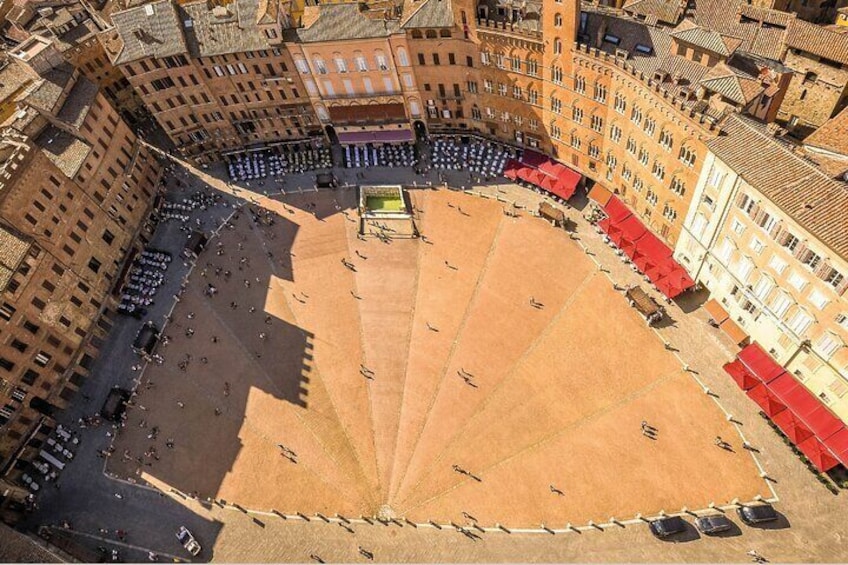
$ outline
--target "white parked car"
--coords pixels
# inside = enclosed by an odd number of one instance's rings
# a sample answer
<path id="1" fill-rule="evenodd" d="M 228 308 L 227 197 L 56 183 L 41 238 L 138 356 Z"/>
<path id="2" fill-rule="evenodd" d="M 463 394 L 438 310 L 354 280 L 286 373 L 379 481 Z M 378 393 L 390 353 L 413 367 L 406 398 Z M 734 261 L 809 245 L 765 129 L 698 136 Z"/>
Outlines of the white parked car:
<path id="1" fill-rule="evenodd" d="M 178 540 L 191 555 L 196 556 L 200 553 L 202 548 L 187 528 L 183 526 L 181 526 L 176 534 Z"/>

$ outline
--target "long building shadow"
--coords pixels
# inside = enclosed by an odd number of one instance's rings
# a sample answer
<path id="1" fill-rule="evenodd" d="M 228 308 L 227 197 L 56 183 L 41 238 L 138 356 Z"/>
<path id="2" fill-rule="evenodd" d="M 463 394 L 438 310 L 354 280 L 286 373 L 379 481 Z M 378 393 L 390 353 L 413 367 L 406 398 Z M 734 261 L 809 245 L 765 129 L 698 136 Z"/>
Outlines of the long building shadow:
<path id="1" fill-rule="evenodd" d="M 147 367 L 108 465 L 110 472 L 186 496 L 232 502 L 255 508 L 270 508 L 274 501 L 285 511 L 325 509 L 322 502 L 339 500 L 341 507 L 326 510 L 359 512 L 368 493 L 361 490 L 359 464 L 322 380 L 314 376 L 313 333 L 299 324 L 293 312 L 312 297 L 296 290 L 291 251 L 300 227 L 287 211 L 293 205 L 318 217 L 340 213 L 326 195 L 321 195 L 321 205 L 313 205 L 306 194 L 287 207 L 245 204 L 200 254 L 186 288 L 171 315 L 157 352 L 165 361 Z M 262 494 L 263 483 L 271 488 Z M 299 488 L 282 489 L 283 484 Z"/>

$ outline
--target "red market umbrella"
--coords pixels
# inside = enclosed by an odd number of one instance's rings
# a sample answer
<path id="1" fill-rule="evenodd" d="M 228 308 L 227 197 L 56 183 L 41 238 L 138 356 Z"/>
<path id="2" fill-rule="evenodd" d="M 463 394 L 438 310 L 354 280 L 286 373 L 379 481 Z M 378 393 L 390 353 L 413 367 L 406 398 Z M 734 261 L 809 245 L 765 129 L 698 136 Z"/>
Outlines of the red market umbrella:
<path id="1" fill-rule="evenodd" d="M 694 282 L 684 270 L 676 264 L 672 271 L 662 276 L 660 280 L 654 282 L 668 298 L 674 298 L 686 290 L 694 286 Z"/>
<path id="2" fill-rule="evenodd" d="M 655 260 L 643 252 L 639 250 L 637 245 L 633 262 L 642 273 L 647 275 L 649 270 L 651 271 L 657 268 Z"/>
<path id="3" fill-rule="evenodd" d="M 760 384 L 760 381 L 748 372 L 744 366 L 740 361 L 735 361 L 730 363 L 725 364 L 723 368 L 733 379 L 742 390 L 748 390 Z"/>
<path id="4" fill-rule="evenodd" d="M 626 255 L 632 259 L 636 251 L 636 245 L 634 242 L 627 240 L 623 240 L 619 246 L 619 247 Z"/>
<path id="5" fill-rule="evenodd" d="M 764 384 L 759 384 L 747 390 L 748 396 L 771 418 L 783 411 L 786 410 L 786 406 L 775 397 Z"/>
<path id="6" fill-rule="evenodd" d="M 819 471 L 826 472 L 840 463 L 827 448 L 814 436 L 796 445 L 801 452 L 812 462 Z"/>
<path id="7" fill-rule="evenodd" d="M 809 438 L 814 437 L 813 432 L 806 427 L 796 416 L 791 410 L 785 410 L 775 415 L 772 419 L 774 422 L 793 443 L 797 445 Z"/>

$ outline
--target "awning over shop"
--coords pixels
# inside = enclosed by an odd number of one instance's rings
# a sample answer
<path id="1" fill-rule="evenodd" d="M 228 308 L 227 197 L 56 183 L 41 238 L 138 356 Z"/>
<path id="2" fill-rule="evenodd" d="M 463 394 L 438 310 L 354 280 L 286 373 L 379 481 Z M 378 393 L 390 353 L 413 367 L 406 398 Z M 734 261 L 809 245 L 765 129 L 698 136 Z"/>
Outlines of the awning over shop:
<path id="1" fill-rule="evenodd" d="M 374 131 L 342 132 L 338 133 L 339 143 L 344 144 L 386 143 L 410 142 L 414 139 L 414 135 L 412 131 L 408 129 L 399 129 L 397 130 L 380 130 Z"/>
<path id="2" fill-rule="evenodd" d="M 508 159 L 505 165 L 504 170 L 504 176 L 512 180 L 516 180 L 518 176 L 518 173 L 522 167 L 522 164 L 518 161 L 514 159 Z"/>
<path id="3" fill-rule="evenodd" d="M 823 471 L 827 471 L 841 463 L 820 440 L 815 437 L 812 437 L 796 445 L 798 449 L 812 462 L 815 467 Z"/>
<path id="4" fill-rule="evenodd" d="M 407 121 L 405 107 L 403 103 L 387 103 L 385 104 L 363 104 L 347 106 L 332 106 L 328 108 L 331 119 L 334 125 L 353 124 L 382 123 L 390 123 L 403 122 Z"/>
<path id="5" fill-rule="evenodd" d="M 573 170 L 562 164 L 557 162 L 542 154 L 534 151 L 525 150 L 520 161 L 510 159 L 505 165 L 504 176 L 512 180 L 520 180 L 533 185 L 551 194 L 564 200 L 568 200 L 575 193 L 582 176 L 579 172 Z"/>
<path id="6" fill-rule="evenodd" d="M 762 382 L 768 383 L 776 379 L 785 373 L 785 369 L 774 361 L 772 357 L 766 352 L 762 348 L 759 344 L 754 343 L 741 350 L 737 357 L 752 375 Z"/>
<path id="7" fill-rule="evenodd" d="M 795 414 L 790 409 L 776 415 L 772 420 L 795 445 L 813 436 L 813 432 L 807 428 Z"/>
<path id="8" fill-rule="evenodd" d="M 738 345 L 744 345 L 750 339 L 748 335 L 734 320 L 728 318 L 720 324 L 720 328 Z"/>
<path id="9" fill-rule="evenodd" d="M 729 318 L 729 315 L 726 310 L 722 307 L 718 301 L 714 299 L 710 299 L 705 305 L 704 307 L 711 317 L 716 323 L 720 324 Z"/>
<path id="10" fill-rule="evenodd" d="M 848 465 L 848 430 L 843 422 L 838 418 L 811 392 L 775 361 L 758 344 L 750 344 L 738 354 L 736 361 L 726 364 L 724 368 L 781 430 L 807 457 L 823 473 L 839 464 Z"/>
<path id="11" fill-rule="evenodd" d="M 624 241 L 635 242 L 637 251 L 642 241 L 643 236 L 648 237 L 647 230 L 639 219 L 632 215 L 615 225 L 615 235 L 610 231 L 610 237 L 615 244 L 619 245 Z"/>
<path id="12" fill-rule="evenodd" d="M 612 192 L 597 183 L 589 190 L 588 197 L 602 207 L 605 207 L 612 195 Z"/>
<path id="13" fill-rule="evenodd" d="M 647 229 L 639 218 L 631 212 L 623 202 L 611 194 L 604 208 L 608 218 L 599 222 L 598 226 L 608 235 L 610 240 L 629 257 L 640 271 L 647 276 L 659 291 L 669 298 L 673 298 L 694 286 L 694 282 L 682 266 L 672 258 L 672 250 L 659 238 Z"/>
<path id="14" fill-rule="evenodd" d="M 773 395 L 766 385 L 760 383 L 746 391 L 748 396 L 758 404 L 764 413 L 770 417 L 777 415 L 781 411 L 786 410 L 786 406 Z"/>
<path id="15" fill-rule="evenodd" d="M 848 459 L 848 427 L 835 433 L 825 440 L 825 444 L 832 453 L 844 464 Z"/>

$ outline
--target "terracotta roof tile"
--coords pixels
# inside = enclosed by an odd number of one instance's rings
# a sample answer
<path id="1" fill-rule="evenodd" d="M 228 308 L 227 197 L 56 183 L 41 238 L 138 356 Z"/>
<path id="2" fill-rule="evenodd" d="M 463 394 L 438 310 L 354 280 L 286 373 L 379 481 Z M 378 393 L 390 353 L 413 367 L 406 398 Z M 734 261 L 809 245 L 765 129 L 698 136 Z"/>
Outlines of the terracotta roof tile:
<path id="1" fill-rule="evenodd" d="M 450 0 L 426 0 L 403 22 L 402 27 L 407 28 L 449 28 L 454 26 L 454 17 L 452 8 L 452 4 Z"/>
<path id="2" fill-rule="evenodd" d="M 78 172 L 91 150 L 91 146 L 82 140 L 54 126 L 49 126 L 35 140 L 35 144 L 39 147 L 48 159 L 52 162 L 69 178 L 73 179 Z"/>
<path id="3" fill-rule="evenodd" d="M 340 41 L 345 40 L 381 37 L 386 37 L 398 31 L 399 27 L 397 20 L 386 20 L 370 18 L 363 14 L 358 3 L 349 2 L 340 4 L 323 4 L 315 8 L 319 13 L 317 19 L 308 27 L 301 28 L 297 30 L 298 37 L 304 42 Z"/>
<path id="4" fill-rule="evenodd" d="M 677 29 L 669 34 L 676 39 L 724 56 L 729 56 L 743 43 L 742 39 L 724 35 L 716 31 L 697 26 L 695 27 L 686 26 L 682 29 Z"/>
<path id="5" fill-rule="evenodd" d="M 0 225 L 0 291 L 5 290 L 11 277 L 17 269 L 29 250 L 30 243 L 17 235 L 10 228 Z"/>
<path id="6" fill-rule="evenodd" d="M 638 14 L 642 16 L 655 16 L 659 21 L 673 25 L 678 23 L 683 14 L 684 8 L 686 4 L 685 0 L 629 0 L 624 3 L 622 10 Z"/>
<path id="7" fill-rule="evenodd" d="M 186 53 L 187 49 L 182 31 L 182 25 L 176 8 L 172 0 L 159 0 L 118 12 L 112 13 L 111 17 L 123 45 L 114 60 L 115 64 L 122 64 L 149 57 L 163 57 Z"/>
<path id="8" fill-rule="evenodd" d="M 843 155 L 848 156 L 848 108 L 845 108 L 838 114 L 826 122 L 813 133 L 804 140 L 804 144 L 810 146 L 820 148 L 825 150 Z"/>
<path id="9" fill-rule="evenodd" d="M 721 124 L 722 134 L 707 142 L 709 149 L 743 178 L 748 183 L 842 258 L 848 261 L 848 185 L 835 181 L 826 173 L 800 156 L 768 134 L 763 126 L 747 118 L 732 114 Z"/>
<path id="10" fill-rule="evenodd" d="M 797 19 L 789 26 L 786 41 L 789 47 L 802 50 L 844 64 L 848 64 L 848 34 L 839 33 L 829 29 Z"/>

